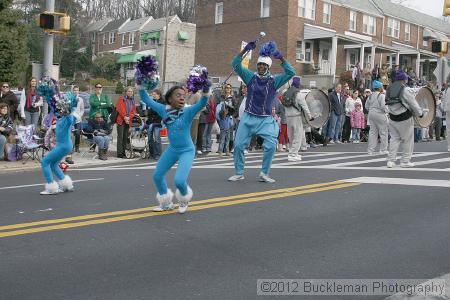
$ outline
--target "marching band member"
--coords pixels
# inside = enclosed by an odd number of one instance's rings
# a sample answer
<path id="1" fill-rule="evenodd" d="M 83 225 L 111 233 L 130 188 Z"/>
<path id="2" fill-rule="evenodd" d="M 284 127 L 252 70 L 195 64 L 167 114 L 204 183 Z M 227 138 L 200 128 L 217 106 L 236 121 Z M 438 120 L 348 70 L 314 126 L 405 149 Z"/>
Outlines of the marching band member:
<path id="1" fill-rule="evenodd" d="M 380 143 L 381 141 L 380 150 L 380 154 L 388 154 L 388 119 L 386 114 L 388 113 L 388 109 L 385 102 L 385 94 L 381 91 L 383 91 L 383 86 L 381 82 L 377 80 L 374 80 L 372 85 L 374 90 L 374 92 L 370 95 L 365 104 L 365 108 L 369 111 L 368 116 L 368 122 L 370 123 L 370 127 L 368 143 L 368 154 L 371 155 L 375 154 L 375 149 L 378 143 L 378 137 L 380 137 Z"/>
<path id="2" fill-rule="evenodd" d="M 404 168 L 414 167 L 414 163 L 410 162 L 414 146 L 414 120 L 412 117 L 413 115 L 423 118 L 428 111 L 428 109 L 422 109 L 418 104 L 413 94 L 406 87 L 408 77 L 406 73 L 401 70 L 396 73 L 395 82 L 390 85 L 387 89 L 386 96 L 386 103 L 388 106 L 390 120 L 389 125 L 389 131 L 391 138 L 388 157 L 387 167 L 392 168 L 396 166 L 396 158 L 399 146 L 402 148 L 402 156 L 400 166 Z"/>
<path id="3" fill-rule="evenodd" d="M 276 150 L 279 127 L 271 114 L 277 90 L 292 78 L 295 74 L 295 70 L 284 58 L 280 51 L 276 50 L 276 44 L 273 42 L 266 43 L 261 48 L 260 55 L 257 61 L 257 72 L 253 73 L 242 65 L 243 56 L 246 52 L 256 48 L 256 42 L 254 41 L 247 44 L 243 50 L 232 60 L 232 64 L 233 68 L 243 81 L 247 87 L 247 96 L 245 110 L 240 122 L 235 139 L 234 158 L 235 174 L 227 179 L 230 181 L 238 181 L 244 179 L 244 169 L 245 163 L 244 150 L 248 147 L 250 140 L 253 135 L 257 135 L 264 139 L 263 147 L 264 151 L 263 157 L 262 168 L 259 177 L 260 182 L 267 182 L 272 183 L 276 181 L 268 176 L 274 154 Z M 270 69 L 272 62 L 270 56 L 279 59 L 285 72 L 284 74 L 272 75 Z"/>

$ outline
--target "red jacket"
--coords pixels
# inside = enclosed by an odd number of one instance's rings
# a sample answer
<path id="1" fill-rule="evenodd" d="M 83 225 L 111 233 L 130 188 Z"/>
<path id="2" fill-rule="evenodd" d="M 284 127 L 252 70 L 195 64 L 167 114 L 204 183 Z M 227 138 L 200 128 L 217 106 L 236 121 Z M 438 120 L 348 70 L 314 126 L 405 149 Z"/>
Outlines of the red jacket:
<path id="1" fill-rule="evenodd" d="M 124 119 L 124 118 L 126 115 L 126 103 L 122 96 L 121 95 L 118 99 L 116 109 L 118 113 L 117 120 L 116 118 L 116 122 L 118 125 L 122 125 L 125 124 Z M 130 120 L 130 124 L 136 112 L 136 105 L 133 98 L 133 104 L 131 112 L 129 116 Z"/>

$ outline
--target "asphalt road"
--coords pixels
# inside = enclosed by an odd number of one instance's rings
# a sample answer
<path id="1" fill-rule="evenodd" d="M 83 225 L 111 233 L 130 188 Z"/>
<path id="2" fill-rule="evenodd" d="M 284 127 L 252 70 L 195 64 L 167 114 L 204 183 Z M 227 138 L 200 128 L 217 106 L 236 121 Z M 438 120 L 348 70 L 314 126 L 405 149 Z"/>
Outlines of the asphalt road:
<path id="1" fill-rule="evenodd" d="M 416 145 L 418 168 L 386 170 L 383 156 L 365 156 L 365 145 L 335 145 L 306 152 L 301 163 L 287 163 L 286 154 L 277 153 L 271 175 L 278 181 L 273 184 L 257 182 L 261 154 L 251 152 L 245 181 L 234 183 L 225 181 L 233 172 L 231 159 L 204 158 L 197 160 L 191 173 L 190 184 L 194 191 L 194 201 L 185 216 L 173 212 L 165 214 L 152 213 L 149 207 L 155 205 L 155 189 L 151 181 L 154 163 L 146 161 L 114 166 L 72 169 L 70 174 L 76 185 L 75 192 L 49 196 L 40 196 L 43 179 L 39 171 L 0 174 L 0 299 L 257 299 L 257 279 L 363 279 L 368 278 L 431 279 L 450 273 L 450 156 L 444 143 L 423 143 Z M 302 296 L 301 299 L 381 299 L 386 296 L 358 297 L 341 296 L 315 297 Z M 388 178 L 384 183 L 367 183 L 367 176 L 376 181 Z M 172 187 L 173 171 L 168 179 Z"/>

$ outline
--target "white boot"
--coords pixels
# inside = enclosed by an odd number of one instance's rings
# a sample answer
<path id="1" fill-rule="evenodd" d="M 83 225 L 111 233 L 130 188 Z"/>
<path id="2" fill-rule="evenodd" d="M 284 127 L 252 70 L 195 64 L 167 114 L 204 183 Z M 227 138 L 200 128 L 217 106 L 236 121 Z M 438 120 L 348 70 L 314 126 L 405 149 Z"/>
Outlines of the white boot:
<path id="1" fill-rule="evenodd" d="M 156 197 L 159 203 L 159 206 L 155 207 L 152 211 L 159 212 L 168 210 L 172 210 L 173 209 L 173 205 L 172 201 L 173 197 L 173 193 L 169 188 L 167 192 L 168 193 L 161 195 L 158 192 L 156 196 Z"/>
<path id="2" fill-rule="evenodd" d="M 187 211 L 189 202 L 192 198 L 193 196 L 193 192 L 192 190 L 188 185 L 187 190 L 187 194 L 183 196 L 179 190 L 177 189 L 175 194 L 179 204 L 179 208 L 178 209 L 180 214 L 182 214 L 186 212 Z"/>
<path id="3" fill-rule="evenodd" d="M 45 186 L 45 190 L 39 193 L 42 195 L 50 195 L 59 193 L 60 191 L 58 184 L 54 181 L 51 183 L 46 183 Z"/>
<path id="4" fill-rule="evenodd" d="M 73 183 L 71 179 L 68 175 L 65 175 L 64 179 L 60 180 L 58 183 L 61 191 L 65 192 L 72 191 L 73 191 L 74 187 L 73 188 Z"/>

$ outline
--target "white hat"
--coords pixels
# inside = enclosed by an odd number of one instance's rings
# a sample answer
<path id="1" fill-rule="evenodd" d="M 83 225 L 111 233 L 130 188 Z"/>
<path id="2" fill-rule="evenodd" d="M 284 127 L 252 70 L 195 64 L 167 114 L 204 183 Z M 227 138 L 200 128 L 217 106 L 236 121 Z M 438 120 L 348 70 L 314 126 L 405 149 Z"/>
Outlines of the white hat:
<path id="1" fill-rule="evenodd" d="M 270 57 L 266 56 L 259 56 L 258 61 L 257 59 L 257 64 L 259 63 L 263 63 L 269 66 L 269 68 L 271 67 L 272 63 L 272 59 Z"/>

